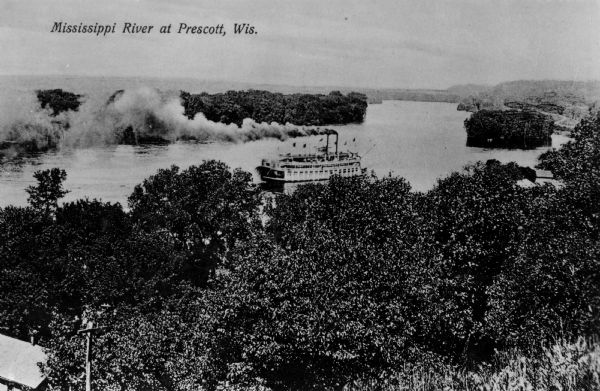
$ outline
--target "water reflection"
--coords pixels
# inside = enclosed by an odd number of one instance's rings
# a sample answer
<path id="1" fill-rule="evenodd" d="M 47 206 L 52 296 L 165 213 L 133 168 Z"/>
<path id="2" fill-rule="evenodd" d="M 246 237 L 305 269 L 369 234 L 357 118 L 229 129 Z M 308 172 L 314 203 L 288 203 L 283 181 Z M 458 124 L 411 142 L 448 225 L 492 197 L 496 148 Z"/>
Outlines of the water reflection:
<path id="1" fill-rule="evenodd" d="M 530 149 L 534 149 L 542 147 L 548 147 L 552 146 L 552 137 L 543 137 L 545 138 L 526 137 L 517 140 L 511 139 L 503 140 L 483 139 L 479 137 L 467 137 L 466 146 L 469 147 L 476 147 L 492 149 L 495 148 L 523 149 L 525 150 Z"/>

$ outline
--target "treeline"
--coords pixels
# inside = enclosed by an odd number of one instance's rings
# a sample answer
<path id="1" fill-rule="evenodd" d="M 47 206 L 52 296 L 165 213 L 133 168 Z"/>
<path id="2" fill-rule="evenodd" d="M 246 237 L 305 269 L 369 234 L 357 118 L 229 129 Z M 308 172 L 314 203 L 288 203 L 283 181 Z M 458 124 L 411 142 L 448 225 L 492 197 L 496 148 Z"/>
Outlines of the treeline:
<path id="1" fill-rule="evenodd" d="M 77 94 L 59 89 L 52 89 L 48 90 L 37 90 L 36 95 L 42 109 L 47 108 L 51 110 L 53 115 L 55 116 L 65 111 L 77 111 L 81 103 L 82 96 Z"/>
<path id="2" fill-rule="evenodd" d="M 382 89 L 378 90 L 372 89 L 366 89 L 364 92 L 368 98 L 369 103 L 382 103 L 383 100 L 419 101 L 420 102 L 437 102 L 456 103 L 460 101 L 461 97 L 459 94 L 452 93 L 447 90 L 408 89 Z"/>
<path id="3" fill-rule="evenodd" d="M 551 145 L 551 136 L 557 127 L 552 119 L 546 115 L 535 111 L 507 110 L 482 110 L 474 113 L 465 120 L 464 124 L 467 134 L 467 146 L 480 147 L 519 148 L 525 149 Z"/>
<path id="4" fill-rule="evenodd" d="M 288 95 L 258 90 L 248 90 L 246 91 L 229 91 L 225 93 L 210 94 L 206 93 L 194 94 L 182 91 L 180 95 L 185 109 L 185 115 L 191 119 L 198 113 L 202 113 L 209 120 L 227 124 L 234 123 L 241 127 L 244 118 L 250 118 L 257 122 L 276 122 L 282 124 L 291 123 L 297 125 L 317 125 L 358 123 L 363 122 L 367 106 L 367 97 L 363 94 L 352 92 L 344 95 L 337 91 L 333 91 L 327 95 L 319 94 L 292 94 Z"/>
<path id="5" fill-rule="evenodd" d="M 25 339 L 35 334 L 50 356 L 44 368 L 54 389 L 83 389 L 84 340 L 76 331 L 92 321 L 105 329 L 95 335 L 93 388 L 109 390 L 280 390 L 341 389 L 350 383 L 363 384 L 362 389 L 384 389 L 419 370 L 449 370 L 447 377 L 419 385 L 424 390 L 439 390 L 437 380 L 451 381 L 455 390 L 484 385 L 478 376 L 457 376 L 502 360 L 502 352 L 518 350 L 533 355 L 558 335 L 568 340 L 597 333 L 600 320 L 600 140 L 600 117 L 590 117 L 576 128 L 573 141 L 544 155 L 540 164 L 564 182 L 560 189 L 551 185 L 520 187 L 525 171 L 513 163 L 479 162 L 438 181 L 433 189 L 425 193 L 413 192 L 404 178 L 335 178 L 326 184 L 309 184 L 288 195 L 278 195 L 272 204 L 263 199 L 248 174 L 212 160 L 182 171 L 175 167 L 161 170 L 134 188 L 125 211 L 121 205 L 86 199 L 60 205 L 66 173 L 58 169 L 36 172 L 37 185 L 28 188 L 30 207 L 4 207 L 0 212 L 0 332 Z M 584 373 L 572 389 L 595 389 L 598 372 Z"/>

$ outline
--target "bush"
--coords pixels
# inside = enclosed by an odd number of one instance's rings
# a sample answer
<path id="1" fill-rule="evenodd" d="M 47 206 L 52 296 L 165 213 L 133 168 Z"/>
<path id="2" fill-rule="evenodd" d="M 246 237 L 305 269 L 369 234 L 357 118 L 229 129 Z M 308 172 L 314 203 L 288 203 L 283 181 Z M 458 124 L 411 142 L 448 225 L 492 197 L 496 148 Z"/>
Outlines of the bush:
<path id="1" fill-rule="evenodd" d="M 469 371 L 438 362 L 405 366 L 390 373 L 382 373 L 379 378 L 358 380 L 344 389 L 350 391 L 388 391 L 400 389 L 434 391 L 441 390 L 466 391 L 470 390 L 493 391 L 547 391 L 562 390 L 567 391 L 594 390 L 600 388 L 600 345 L 594 340 L 587 340 L 581 337 L 571 342 L 562 339 L 552 345 L 540 347 L 535 354 L 525 355 L 517 351 L 501 352 L 493 363 L 480 366 L 477 370 Z"/>

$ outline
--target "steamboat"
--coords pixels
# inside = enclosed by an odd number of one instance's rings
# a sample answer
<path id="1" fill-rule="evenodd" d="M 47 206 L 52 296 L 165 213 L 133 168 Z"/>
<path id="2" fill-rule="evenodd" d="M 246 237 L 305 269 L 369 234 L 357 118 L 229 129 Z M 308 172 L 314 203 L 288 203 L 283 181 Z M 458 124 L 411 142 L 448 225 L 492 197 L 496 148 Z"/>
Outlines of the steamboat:
<path id="1" fill-rule="evenodd" d="M 334 130 L 328 129 L 324 131 L 326 138 L 326 145 L 318 149 L 317 153 L 295 154 L 288 153 L 280 155 L 278 159 L 262 159 L 260 166 L 256 168 L 262 180 L 268 183 L 281 183 L 304 182 L 322 181 L 327 180 L 332 176 L 337 175 L 344 177 L 362 176 L 366 169 L 361 168 L 361 158 L 356 152 L 338 152 L 338 133 Z M 330 137 L 331 135 L 335 151 L 330 153 Z"/>

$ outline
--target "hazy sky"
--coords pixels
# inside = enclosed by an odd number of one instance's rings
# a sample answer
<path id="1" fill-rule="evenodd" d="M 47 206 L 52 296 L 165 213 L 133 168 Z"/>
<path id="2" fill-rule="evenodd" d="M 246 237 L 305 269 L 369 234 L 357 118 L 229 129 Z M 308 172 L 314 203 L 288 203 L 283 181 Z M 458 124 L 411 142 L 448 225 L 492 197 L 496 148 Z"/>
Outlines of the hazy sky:
<path id="1" fill-rule="evenodd" d="M 600 79 L 600 1 L 590 0 L 438 0 L 434 1 L 370 0 L 353 1 L 347 0 L 249 0 L 245 1 L 201 0 L 122 0 L 116 1 L 50 0 L 0 0 L 0 74 L 57 74 L 72 75 L 190 77 L 201 79 L 300 85 L 427 88 L 442 88 L 461 83 L 494 83 L 519 79 Z M 69 23 L 117 23 L 119 27 L 125 22 L 156 25 L 151 35 L 123 35 L 119 33 L 105 37 L 83 34 L 62 34 L 50 33 L 54 20 Z M 213 25 L 223 23 L 228 32 L 226 37 L 160 35 L 156 30 L 160 25 L 172 23 L 174 29 L 179 22 L 195 25 Z M 259 34 L 252 36 L 234 36 L 232 27 L 235 22 L 254 24 Z"/>

